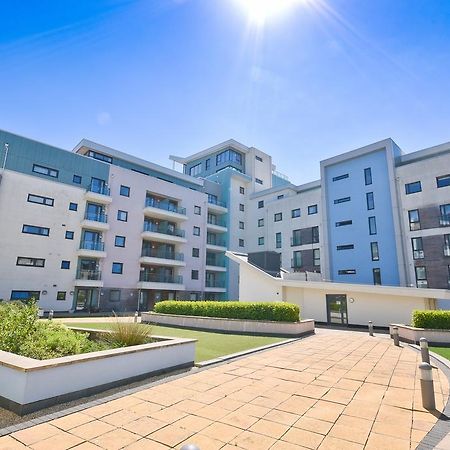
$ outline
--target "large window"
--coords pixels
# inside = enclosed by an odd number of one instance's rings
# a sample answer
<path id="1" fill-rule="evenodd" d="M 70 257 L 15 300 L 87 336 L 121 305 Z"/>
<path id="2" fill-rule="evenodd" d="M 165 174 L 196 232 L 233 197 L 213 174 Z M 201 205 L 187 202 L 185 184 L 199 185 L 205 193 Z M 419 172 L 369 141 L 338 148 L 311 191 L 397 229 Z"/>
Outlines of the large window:
<path id="1" fill-rule="evenodd" d="M 417 260 L 418 259 L 422 259 L 424 258 L 424 254 L 422 237 L 417 237 L 411 239 L 413 255 L 413 259 Z"/>
<path id="2" fill-rule="evenodd" d="M 442 176 L 436 178 L 437 186 L 439 188 L 450 186 L 450 174 Z"/>
<path id="3" fill-rule="evenodd" d="M 48 176 L 55 178 L 58 178 L 59 172 L 58 170 L 43 166 L 34 163 L 32 171 L 36 173 Z"/>
<path id="4" fill-rule="evenodd" d="M 426 267 L 424 266 L 416 266 L 415 269 L 416 280 L 416 284 L 418 288 L 426 288 L 428 287 L 427 274 Z"/>
<path id="5" fill-rule="evenodd" d="M 45 259 L 41 258 L 23 257 L 17 257 L 16 265 L 19 266 L 38 267 L 43 268 L 45 265 Z"/>
<path id="6" fill-rule="evenodd" d="M 281 232 L 277 232 L 276 235 L 276 240 L 275 238 L 276 244 L 276 248 L 281 248 L 282 246 L 282 236 Z"/>
<path id="7" fill-rule="evenodd" d="M 378 242 L 371 242 L 371 257 L 372 261 L 378 261 L 379 259 L 379 251 Z"/>
<path id="8" fill-rule="evenodd" d="M 297 246 L 302 245 L 301 236 L 301 230 L 299 229 L 295 230 L 293 230 L 292 234 L 292 238 L 291 245 L 293 246 Z"/>
<path id="9" fill-rule="evenodd" d="M 374 196 L 373 192 L 370 192 L 366 193 L 366 200 L 367 208 L 368 210 L 372 210 L 375 208 L 374 201 Z"/>
<path id="10" fill-rule="evenodd" d="M 376 219 L 375 216 L 372 216 L 368 218 L 369 228 L 369 234 L 372 235 L 376 235 L 377 233 Z"/>
<path id="11" fill-rule="evenodd" d="M 313 249 L 313 266 L 318 267 L 320 266 L 320 249 Z"/>
<path id="12" fill-rule="evenodd" d="M 381 277 L 381 273 L 380 268 L 373 268 L 373 281 L 374 285 L 380 285 L 382 284 Z"/>
<path id="13" fill-rule="evenodd" d="M 302 255 L 301 251 L 294 251 L 293 254 L 292 265 L 291 263 L 292 268 L 301 268 L 302 266 Z"/>
<path id="14" fill-rule="evenodd" d="M 443 204 L 445 205 L 440 205 L 440 225 L 443 226 L 450 226 L 450 204 Z"/>
<path id="15" fill-rule="evenodd" d="M 22 229 L 22 233 L 29 234 L 40 235 L 45 236 L 49 236 L 49 228 L 37 226 L 30 225 L 26 225 L 24 224 Z"/>
<path id="16" fill-rule="evenodd" d="M 409 210 L 408 213 L 410 231 L 414 231 L 422 229 L 421 228 L 419 210 L 415 209 L 416 210 Z"/>
<path id="17" fill-rule="evenodd" d="M 87 156 L 98 160 L 112 164 L 112 159 L 111 157 L 91 150 L 89 152 L 88 150 Z"/>
<path id="18" fill-rule="evenodd" d="M 446 256 L 450 256 L 450 234 L 446 234 L 445 236 L 444 234 L 444 255 Z"/>
<path id="19" fill-rule="evenodd" d="M 34 194 L 28 194 L 28 196 L 27 201 L 33 203 L 39 204 L 52 207 L 54 206 L 54 199 L 52 198 L 42 196 Z"/>
<path id="20" fill-rule="evenodd" d="M 216 165 L 219 165 L 231 161 L 229 162 L 234 162 L 240 165 L 242 165 L 242 155 L 234 150 L 228 149 L 216 155 Z"/>
<path id="21" fill-rule="evenodd" d="M 372 183 L 372 175 L 371 168 L 365 168 L 364 171 L 365 185 L 371 185 Z"/>
<path id="22" fill-rule="evenodd" d="M 202 163 L 200 163 L 193 166 L 189 169 L 189 175 L 192 176 L 196 176 L 200 174 L 202 170 Z"/>
<path id="23" fill-rule="evenodd" d="M 319 227 L 317 226 L 313 227 L 312 226 L 311 232 L 312 230 L 312 243 L 319 243 Z"/>
<path id="24" fill-rule="evenodd" d="M 422 183 L 420 181 L 412 182 L 412 183 L 405 184 L 405 191 L 407 195 L 420 192 L 422 191 L 421 184 Z"/>
<path id="25" fill-rule="evenodd" d="M 15 300 L 26 301 L 35 300 L 35 301 L 39 300 L 40 296 L 40 291 L 31 291 L 13 290 L 11 293 L 11 300 Z"/>

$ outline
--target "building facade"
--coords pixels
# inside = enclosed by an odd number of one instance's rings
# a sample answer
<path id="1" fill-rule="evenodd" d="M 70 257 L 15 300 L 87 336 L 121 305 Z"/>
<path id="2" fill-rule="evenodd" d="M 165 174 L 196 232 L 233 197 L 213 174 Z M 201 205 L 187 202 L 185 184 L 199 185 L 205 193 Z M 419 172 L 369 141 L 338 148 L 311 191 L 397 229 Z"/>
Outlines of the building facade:
<path id="1" fill-rule="evenodd" d="M 181 173 L 84 139 L 70 152 L 0 130 L 0 300 L 37 298 L 44 309 L 59 311 L 103 311 L 146 310 L 161 299 L 236 299 L 239 295 L 239 266 L 224 256 L 226 250 L 245 253 L 278 252 L 281 256 L 281 267 L 291 272 L 301 272 L 308 279 L 351 283 L 450 289 L 450 143 L 406 155 L 389 139 L 322 161 L 320 180 L 297 186 L 276 171 L 271 155 L 231 140 L 187 157 L 170 156 L 173 161 L 183 165 Z"/>

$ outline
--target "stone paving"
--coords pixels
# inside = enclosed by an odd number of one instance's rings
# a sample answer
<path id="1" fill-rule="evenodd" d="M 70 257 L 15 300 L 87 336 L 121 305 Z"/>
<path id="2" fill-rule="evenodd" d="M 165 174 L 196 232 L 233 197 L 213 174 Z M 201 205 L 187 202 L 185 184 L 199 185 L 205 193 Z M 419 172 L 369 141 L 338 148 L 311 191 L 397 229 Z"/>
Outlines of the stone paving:
<path id="1" fill-rule="evenodd" d="M 88 409 L 28 428 L 0 438 L 0 449 L 73 449 L 82 450 L 100 449 L 159 450 L 171 448 L 179 449 L 184 443 L 195 443 L 203 450 L 247 450 L 342 449 L 348 450 L 405 449 L 415 448 L 435 423 L 438 415 L 422 410 L 418 369 L 420 354 L 407 346 L 396 348 L 387 337 L 369 337 L 365 334 L 352 332 L 324 333 L 287 345 L 204 370 L 192 372 L 188 375 Z M 437 409 L 441 412 L 447 401 L 449 388 L 447 379 L 441 370 L 434 370 Z"/>

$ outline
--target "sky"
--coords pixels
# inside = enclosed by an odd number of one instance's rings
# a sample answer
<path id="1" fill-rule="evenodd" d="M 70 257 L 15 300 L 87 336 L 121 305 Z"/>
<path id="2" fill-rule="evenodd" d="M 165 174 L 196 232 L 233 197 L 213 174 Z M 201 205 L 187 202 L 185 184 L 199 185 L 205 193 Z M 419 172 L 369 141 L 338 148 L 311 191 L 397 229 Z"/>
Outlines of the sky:
<path id="1" fill-rule="evenodd" d="M 0 3 L 0 128 L 66 149 L 72 149 L 83 137 L 165 166 L 171 166 L 168 155 L 186 156 L 231 138 L 271 154 L 278 170 L 288 175 L 293 183 L 300 184 L 319 178 L 319 160 L 390 137 L 407 153 L 450 140 L 450 0 L 300 0 L 285 11 L 266 18 L 264 24 L 255 20 L 238 0 L 27 0 Z"/>

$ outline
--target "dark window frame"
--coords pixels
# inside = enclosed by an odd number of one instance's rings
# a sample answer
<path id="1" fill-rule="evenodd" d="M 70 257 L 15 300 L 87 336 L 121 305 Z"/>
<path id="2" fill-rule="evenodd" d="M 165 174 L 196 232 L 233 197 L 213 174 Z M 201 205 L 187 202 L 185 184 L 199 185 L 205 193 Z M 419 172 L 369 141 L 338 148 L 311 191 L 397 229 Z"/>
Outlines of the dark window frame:
<path id="1" fill-rule="evenodd" d="M 42 236 L 49 237 L 50 228 L 32 225 L 27 224 L 23 224 L 22 231 L 22 233 L 27 234 L 37 235 Z M 25 227 L 27 227 L 42 231 L 45 231 L 46 229 L 46 233 L 38 232 L 25 231 Z"/>
<path id="2" fill-rule="evenodd" d="M 16 260 L 16 266 L 26 267 L 30 267 L 45 268 L 45 259 L 43 258 L 30 257 L 18 256 Z M 21 260 L 29 260 L 33 263 L 29 264 L 19 263 L 20 261 Z M 37 264 L 38 262 L 43 264 Z"/>
<path id="3" fill-rule="evenodd" d="M 35 173 L 42 175 L 48 176 L 54 178 L 58 178 L 59 176 L 59 170 L 37 164 L 33 164 L 32 171 Z M 45 169 L 40 171 L 39 169 Z"/>
<path id="4" fill-rule="evenodd" d="M 29 193 L 27 197 L 27 202 L 34 203 L 32 204 L 37 204 L 50 207 L 54 207 L 54 199 L 49 197 L 43 196 L 36 194 Z M 40 201 L 32 200 L 33 197 L 37 199 L 42 199 L 42 201 Z"/>
<path id="5" fill-rule="evenodd" d="M 115 235 L 114 246 L 120 248 L 125 248 L 126 246 L 126 236 L 119 235 Z M 118 239 L 123 239 L 123 245 L 118 245 Z"/>
<path id="6" fill-rule="evenodd" d="M 120 187 L 119 192 L 120 196 L 128 197 L 128 198 L 130 197 L 131 189 L 129 186 L 124 185 L 120 185 Z"/>

